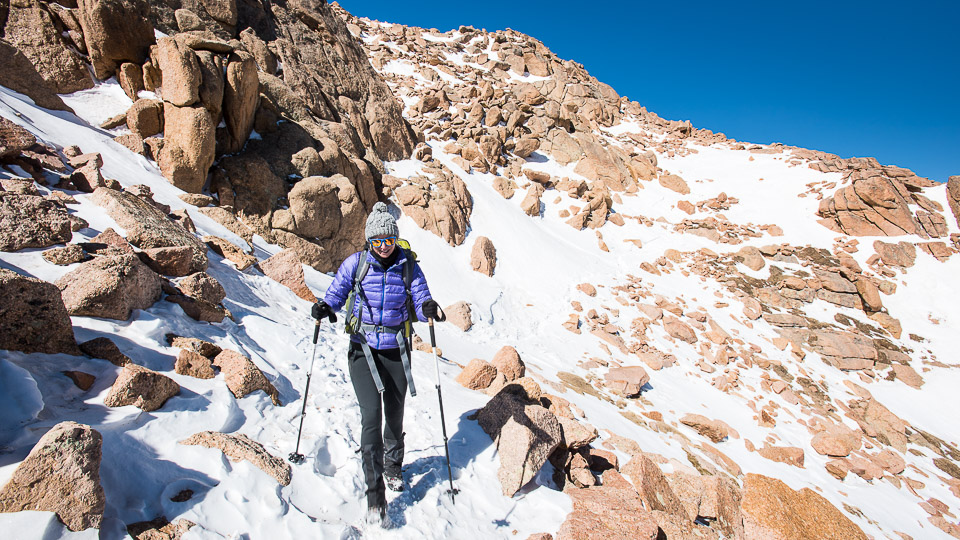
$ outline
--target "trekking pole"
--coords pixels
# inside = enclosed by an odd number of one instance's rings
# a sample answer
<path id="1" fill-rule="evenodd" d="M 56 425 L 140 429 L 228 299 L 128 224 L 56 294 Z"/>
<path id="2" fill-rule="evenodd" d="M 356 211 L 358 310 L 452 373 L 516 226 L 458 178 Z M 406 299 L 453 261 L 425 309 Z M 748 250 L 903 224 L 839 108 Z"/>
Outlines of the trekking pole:
<path id="1" fill-rule="evenodd" d="M 437 381 L 436 386 L 440 408 L 442 430 L 450 488 L 448 491 L 451 497 L 451 501 L 455 504 L 455 496 L 459 491 L 453 486 L 452 477 L 452 471 L 448 446 L 448 439 L 445 424 L 445 420 L 441 390 L 439 364 L 434 327 L 434 321 L 432 317 L 428 319 L 431 343 L 432 348 L 435 360 Z M 441 311 L 442 318 L 437 319 L 441 321 L 445 321 L 445 315 Z"/>
<path id="2" fill-rule="evenodd" d="M 305 460 L 304 455 L 299 453 L 299 446 L 301 438 L 303 425 L 307 404 L 307 400 L 312 372 L 316 355 L 316 351 L 321 321 L 318 318 L 315 322 L 315 326 L 313 338 L 313 350 L 311 358 L 311 362 L 307 377 L 306 386 L 304 394 L 297 441 L 295 451 L 288 456 L 288 460 L 292 463 L 297 464 L 302 464 Z M 331 324 L 337 321 L 336 315 L 331 313 L 329 316 L 329 321 Z"/>

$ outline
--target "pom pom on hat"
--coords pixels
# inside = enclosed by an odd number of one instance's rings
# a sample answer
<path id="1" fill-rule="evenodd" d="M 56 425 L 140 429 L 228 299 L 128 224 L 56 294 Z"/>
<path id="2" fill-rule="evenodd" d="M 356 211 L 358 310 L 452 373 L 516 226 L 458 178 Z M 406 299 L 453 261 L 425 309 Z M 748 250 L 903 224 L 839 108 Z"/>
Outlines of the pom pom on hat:
<path id="1" fill-rule="evenodd" d="M 365 238 L 368 239 L 378 236 L 385 235 L 398 236 L 399 232 L 395 218 L 389 213 L 387 205 L 382 202 L 377 202 L 374 206 L 366 221 L 365 234 Z"/>

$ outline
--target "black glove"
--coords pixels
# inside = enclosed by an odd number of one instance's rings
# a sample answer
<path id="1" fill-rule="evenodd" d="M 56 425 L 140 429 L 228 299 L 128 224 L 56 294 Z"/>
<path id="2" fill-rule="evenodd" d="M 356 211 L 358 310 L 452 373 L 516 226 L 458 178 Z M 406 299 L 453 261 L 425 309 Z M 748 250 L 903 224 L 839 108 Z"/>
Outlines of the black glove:
<path id="1" fill-rule="evenodd" d="M 325 302 L 322 300 L 318 300 L 312 307 L 311 313 L 314 318 L 319 320 L 325 318 L 329 318 L 334 315 L 332 308 Z"/>
<path id="2" fill-rule="evenodd" d="M 429 299 L 424 301 L 422 305 L 422 309 L 424 316 L 430 319 L 434 319 L 439 320 L 438 313 L 440 309 L 438 304 L 434 299 Z"/>

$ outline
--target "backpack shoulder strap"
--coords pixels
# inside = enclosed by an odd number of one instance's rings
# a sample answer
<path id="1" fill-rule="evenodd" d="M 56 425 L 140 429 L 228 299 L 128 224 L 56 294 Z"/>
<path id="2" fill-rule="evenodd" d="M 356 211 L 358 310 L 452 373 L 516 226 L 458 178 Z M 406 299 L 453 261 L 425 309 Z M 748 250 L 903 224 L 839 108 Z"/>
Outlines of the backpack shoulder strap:
<path id="1" fill-rule="evenodd" d="M 359 293 L 362 303 L 364 300 L 364 296 L 361 283 L 369 269 L 369 263 L 366 251 L 362 251 L 360 255 L 357 267 L 354 274 L 353 286 L 347 300 L 345 308 L 346 319 L 345 330 L 348 334 L 353 334 L 359 331 L 360 317 L 354 317 L 353 313 L 355 301 Z"/>

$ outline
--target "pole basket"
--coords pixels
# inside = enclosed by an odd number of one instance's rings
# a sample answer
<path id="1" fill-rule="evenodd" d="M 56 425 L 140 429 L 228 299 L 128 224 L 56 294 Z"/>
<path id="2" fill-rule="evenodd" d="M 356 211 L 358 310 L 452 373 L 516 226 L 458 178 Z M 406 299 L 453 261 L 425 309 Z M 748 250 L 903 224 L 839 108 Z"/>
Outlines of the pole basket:
<path id="1" fill-rule="evenodd" d="M 288 457 L 288 461 L 294 464 L 300 464 L 305 461 L 305 457 L 303 454 L 296 452 L 291 452 Z"/>

